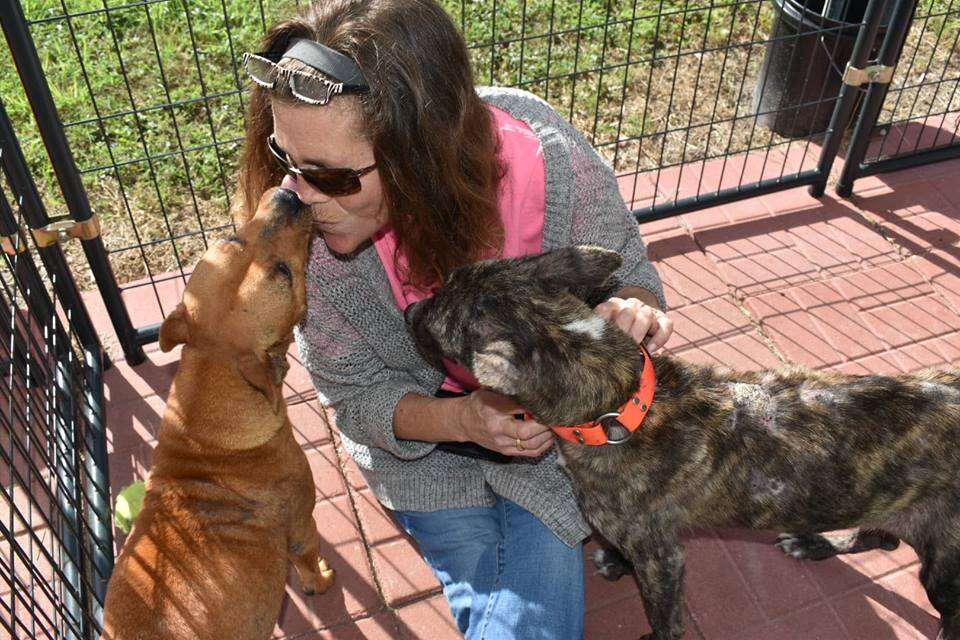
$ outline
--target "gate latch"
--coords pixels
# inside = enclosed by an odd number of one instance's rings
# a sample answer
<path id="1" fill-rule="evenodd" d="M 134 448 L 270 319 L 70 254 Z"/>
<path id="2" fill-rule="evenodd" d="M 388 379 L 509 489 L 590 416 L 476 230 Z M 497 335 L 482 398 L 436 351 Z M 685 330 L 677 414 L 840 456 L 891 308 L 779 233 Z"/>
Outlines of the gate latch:
<path id="1" fill-rule="evenodd" d="M 843 83 L 852 86 L 859 86 L 872 83 L 887 84 L 892 80 L 895 67 L 877 64 L 869 65 L 862 69 L 854 67 L 848 61 L 843 77 Z"/>
<path id="2" fill-rule="evenodd" d="M 79 238 L 83 240 L 89 240 L 100 236 L 101 229 L 98 216 L 95 214 L 85 221 L 77 222 L 67 216 L 53 218 L 50 223 L 40 228 L 30 229 L 38 247 L 44 247 L 73 238 Z"/>

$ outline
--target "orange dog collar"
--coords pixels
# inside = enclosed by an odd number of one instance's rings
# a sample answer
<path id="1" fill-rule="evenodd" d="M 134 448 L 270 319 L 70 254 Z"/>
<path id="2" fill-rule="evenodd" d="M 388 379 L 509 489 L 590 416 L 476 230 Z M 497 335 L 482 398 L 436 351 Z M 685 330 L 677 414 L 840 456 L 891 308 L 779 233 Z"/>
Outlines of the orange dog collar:
<path id="1" fill-rule="evenodd" d="M 556 435 L 565 440 L 583 445 L 621 444 L 627 441 L 642 423 L 652 403 L 656 385 L 656 378 L 651 358 L 646 348 L 640 345 L 644 360 L 643 368 L 637 390 L 616 412 L 606 413 L 590 422 L 572 426 L 550 426 Z M 619 440 L 610 440 L 603 425 L 613 419 L 631 434 Z"/>

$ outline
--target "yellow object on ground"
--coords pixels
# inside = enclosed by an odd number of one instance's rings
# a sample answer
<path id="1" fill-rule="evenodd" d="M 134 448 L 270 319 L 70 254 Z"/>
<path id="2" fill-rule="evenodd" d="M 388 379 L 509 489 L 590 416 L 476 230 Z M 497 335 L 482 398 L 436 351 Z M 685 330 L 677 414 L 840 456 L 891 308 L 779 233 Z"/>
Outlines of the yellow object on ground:
<path id="1" fill-rule="evenodd" d="M 142 481 L 136 481 L 121 490 L 117 497 L 114 512 L 114 523 L 116 527 L 125 533 L 129 533 L 132 526 L 133 522 L 140 510 L 145 493 L 145 483 Z"/>

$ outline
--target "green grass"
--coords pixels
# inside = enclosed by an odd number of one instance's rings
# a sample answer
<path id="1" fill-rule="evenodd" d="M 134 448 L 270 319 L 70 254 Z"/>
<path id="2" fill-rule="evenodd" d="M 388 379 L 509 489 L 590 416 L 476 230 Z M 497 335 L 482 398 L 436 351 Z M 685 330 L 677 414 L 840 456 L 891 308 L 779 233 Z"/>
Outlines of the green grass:
<path id="1" fill-rule="evenodd" d="M 148 4 L 106 0 L 22 0 L 48 81 L 95 211 L 101 216 L 106 244 L 121 282 L 189 265 L 204 247 L 210 230 L 227 224 L 243 129 L 246 80 L 234 64 L 242 52 L 254 49 L 266 25 L 295 8 L 294 0 L 264 0 L 262 5 L 239 0 L 148 0 Z M 479 82 L 521 86 L 546 98 L 590 138 L 619 171 L 645 170 L 765 143 L 771 138 L 753 124 L 751 94 L 773 19 L 769 1 L 735 4 L 714 0 L 573 1 L 569 0 L 445 0 L 444 4 L 466 35 Z M 17 130 L 30 165 L 53 214 L 63 210 L 52 175 L 6 47 L 0 48 L 0 94 Z M 955 13 L 931 19 L 922 37 L 932 51 L 953 42 L 958 22 Z M 949 0 L 926 0 L 926 13 L 943 12 Z M 940 60 L 938 69 L 957 66 L 957 60 Z M 91 282 L 83 270 L 78 275 L 83 284 Z M 149 248 L 124 250 L 142 242 Z M 941 46 L 932 47 L 939 32 Z"/>

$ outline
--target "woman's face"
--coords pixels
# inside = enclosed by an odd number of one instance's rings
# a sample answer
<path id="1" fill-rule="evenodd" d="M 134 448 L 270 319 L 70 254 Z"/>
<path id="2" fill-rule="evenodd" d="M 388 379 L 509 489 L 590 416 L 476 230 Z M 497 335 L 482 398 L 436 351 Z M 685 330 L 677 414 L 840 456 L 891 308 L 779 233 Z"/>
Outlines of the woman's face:
<path id="1" fill-rule="evenodd" d="M 286 152 L 295 166 L 305 168 L 311 165 L 338 168 L 360 169 L 375 163 L 372 145 L 362 134 L 359 117 L 359 109 L 354 96 L 337 96 L 324 106 L 302 105 L 272 99 L 275 138 L 280 148 Z M 333 252 L 344 254 L 351 253 L 372 236 L 387 220 L 379 171 L 375 170 L 360 178 L 362 189 L 353 195 L 333 197 L 319 192 L 301 177 L 287 174 L 280 185 L 294 190 L 305 204 L 311 207 L 316 229 Z"/>

